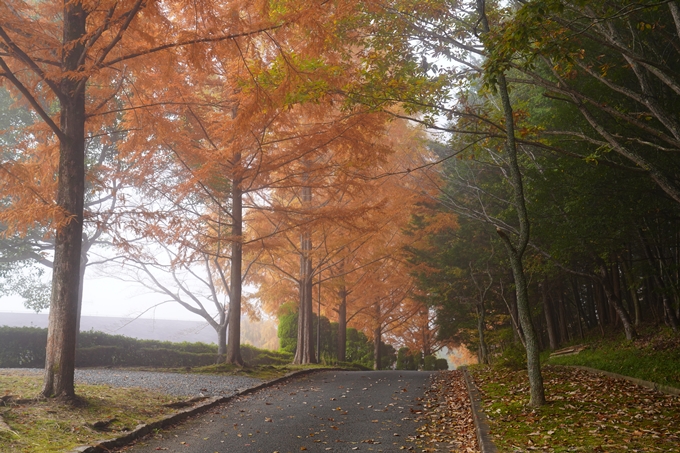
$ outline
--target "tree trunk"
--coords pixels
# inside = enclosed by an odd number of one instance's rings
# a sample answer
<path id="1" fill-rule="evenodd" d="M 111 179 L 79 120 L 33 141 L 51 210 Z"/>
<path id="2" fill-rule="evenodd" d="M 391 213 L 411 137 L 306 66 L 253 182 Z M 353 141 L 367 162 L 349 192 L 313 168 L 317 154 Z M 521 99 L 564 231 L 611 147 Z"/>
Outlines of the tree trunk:
<path id="1" fill-rule="evenodd" d="M 300 278 L 300 300 L 298 324 L 297 346 L 294 361 L 295 364 L 304 364 L 315 363 L 316 358 L 314 349 L 313 324 L 312 276 L 312 265 L 311 252 L 312 248 L 311 233 L 306 229 L 301 233 Z M 307 206 L 311 201 L 312 196 L 310 187 L 303 187 L 302 192 L 302 201 L 304 206 Z"/>
<path id="2" fill-rule="evenodd" d="M 673 331 L 678 332 L 678 320 L 670 302 L 666 285 L 662 277 L 663 275 L 663 261 L 661 255 L 658 258 L 653 255 L 651 247 L 641 231 L 639 231 L 640 240 L 649 264 L 654 270 L 653 276 L 654 282 L 659 289 L 661 295 L 662 303 L 666 319 L 667 319 Z"/>
<path id="3" fill-rule="evenodd" d="M 84 277 L 86 270 L 88 259 L 87 253 L 89 249 L 88 237 L 84 234 L 82 235 L 81 250 L 81 259 L 79 269 L 79 278 L 78 301 L 76 331 L 76 345 L 80 336 L 80 331 L 82 310 L 84 287 Z"/>
<path id="4" fill-rule="evenodd" d="M 477 315 L 477 321 L 479 344 L 479 362 L 483 364 L 489 364 L 488 351 L 485 339 L 485 310 L 483 302 L 480 304 L 476 304 L 475 307 Z"/>
<path id="5" fill-rule="evenodd" d="M 347 290 L 343 284 L 338 292 L 341 301 L 337 309 L 338 317 L 337 353 L 338 361 L 342 362 L 346 361 L 346 339 L 347 317 Z"/>
<path id="6" fill-rule="evenodd" d="M 601 333 L 604 338 L 604 327 L 606 322 L 607 316 L 606 309 L 605 311 L 604 297 L 602 296 L 603 290 L 601 281 L 598 281 L 594 286 L 594 294 L 596 305 L 597 313 L 597 317 L 601 332 Z"/>
<path id="7" fill-rule="evenodd" d="M 49 317 L 45 370 L 42 394 L 48 397 L 54 396 L 72 400 L 75 396 L 74 380 L 76 339 L 78 320 L 78 304 L 80 284 L 80 269 L 85 179 L 85 82 L 76 77 L 61 80 L 60 89 L 63 96 L 60 103 L 60 128 L 64 136 L 60 141 L 60 154 L 58 174 L 57 203 L 66 219 L 66 224 L 58 227 L 56 232 L 51 301 Z M 75 74 L 79 66 L 79 59 L 84 50 L 82 39 L 86 32 L 86 15 L 81 3 L 65 2 L 63 16 L 63 35 L 64 49 L 61 66 L 64 73 Z"/>
<path id="8" fill-rule="evenodd" d="M 244 365 L 240 350 L 240 329 L 242 293 L 242 236 L 243 232 L 242 215 L 242 197 L 241 180 L 235 177 L 232 182 L 232 227 L 231 248 L 230 295 L 228 315 L 228 332 L 227 350 L 225 360 L 226 363 L 242 366 Z M 240 161 L 240 154 L 234 157 L 236 162 Z"/>
<path id="9" fill-rule="evenodd" d="M 217 358 L 216 363 L 224 363 L 226 358 L 227 352 L 227 334 L 229 323 L 229 313 L 226 314 L 222 313 L 220 315 L 220 324 L 217 330 L 218 342 L 218 354 Z"/>
<path id="10" fill-rule="evenodd" d="M 382 370 L 381 344 L 381 335 L 382 333 L 380 324 L 379 324 L 374 330 L 373 348 L 374 350 L 374 367 L 373 365 L 374 370 Z"/>
<path id="11" fill-rule="evenodd" d="M 628 264 L 628 260 L 624 258 L 621 261 L 621 266 L 622 266 L 624 286 L 628 289 L 628 293 L 634 313 L 634 326 L 637 327 L 640 325 L 641 319 L 641 311 L 640 304 L 635 287 L 634 287 L 633 283 L 635 279 L 630 269 L 630 265 Z"/>
<path id="12" fill-rule="evenodd" d="M 612 279 L 608 272 L 607 266 L 601 262 L 599 266 L 602 286 L 608 301 L 622 323 L 627 340 L 632 340 L 638 336 L 631 322 L 628 314 L 622 305 L 620 299 L 617 298 L 615 292 L 612 287 Z"/>
<path id="13" fill-rule="evenodd" d="M 498 83 L 498 91 L 501 98 L 505 123 L 505 150 L 507 151 L 510 182 L 514 191 L 514 202 L 519 224 L 519 240 L 515 248 L 507 235 L 499 229 L 497 230 L 505 246 L 509 256 L 516 286 L 518 312 L 521 326 L 524 332 L 530 390 L 530 397 L 529 406 L 540 406 L 546 404 L 545 395 L 540 367 L 539 352 L 536 333 L 531 320 L 526 279 L 522 262 L 522 258 L 529 241 L 529 222 L 524 193 L 522 177 L 518 162 L 515 135 L 513 111 L 505 74 L 501 72 L 497 77 Z M 484 33 L 488 33 L 490 29 L 484 9 L 484 0 L 477 0 L 477 6 L 480 17 L 480 24 Z"/>
<path id="14" fill-rule="evenodd" d="M 558 348 L 558 344 L 555 329 L 552 308 L 550 305 L 548 298 L 548 287 L 545 281 L 541 286 L 541 288 L 543 307 L 545 317 L 550 349 L 554 351 Z"/>

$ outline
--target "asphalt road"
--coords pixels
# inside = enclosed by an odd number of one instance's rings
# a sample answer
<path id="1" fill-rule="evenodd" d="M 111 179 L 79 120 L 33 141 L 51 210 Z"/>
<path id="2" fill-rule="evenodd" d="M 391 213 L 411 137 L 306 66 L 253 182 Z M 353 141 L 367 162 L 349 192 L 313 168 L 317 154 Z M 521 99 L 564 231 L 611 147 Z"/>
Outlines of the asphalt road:
<path id="1" fill-rule="evenodd" d="M 120 450 L 125 452 L 154 453 L 159 451 L 193 453 L 267 452 L 291 453 L 303 451 L 318 452 L 351 452 L 356 451 L 397 452 L 414 445 L 406 440 L 409 435 L 414 435 L 419 424 L 417 420 L 425 390 L 429 384 L 430 373 L 410 371 L 341 372 L 332 371 L 307 375 L 218 406 L 199 416 L 172 428 L 140 440 L 134 445 Z"/>

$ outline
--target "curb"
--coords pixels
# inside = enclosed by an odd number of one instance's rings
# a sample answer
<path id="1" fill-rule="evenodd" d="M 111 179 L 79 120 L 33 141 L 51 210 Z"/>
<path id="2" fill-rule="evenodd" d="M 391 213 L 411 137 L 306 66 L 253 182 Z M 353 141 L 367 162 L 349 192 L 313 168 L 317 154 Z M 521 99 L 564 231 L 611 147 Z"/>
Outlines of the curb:
<path id="1" fill-rule="evenodd" d="M 677 396 L 680 396 L 680 388 L 673 387 L 659 384 L 653 382 L 640 379 L 611 372 L 606 371 L 583 366 L 571 365 L 560 365 L 565 367 L 578 369 L 584 371 L 596 374 L 601 374 L 613 378 L 626 380 L 636 385 L 654 390 L 659 392 Z"/>
<path id="2" fill-rule="evenodd" d="M 281 377 L 270 380 L 228 396 L 217 397 L 213 397 L 200 404 L 188 409 L 180 411 L 163 419 L 147 424 L 142 424 L 123 436 L 117 438 L 104 440 L 93 445 L 87 445 L 79 446 L 64 453 L 104 453 L 108 452 L 112 449 L 122 447 L 152 432 L 177 423 L 191 416 L 199 414 L 220 404 L 228 402 L 235 398 L 253 393 L 280 383 L 292 378 L 301 376 L 321 371 L 350 371 L 342 368 L 312 368 L 291 372 Z"/>
<path id="3" fill-rule="evenodd" d="M 498 453 L 496 446 L 492 443 L 486 416 L 481 407 L 481 397 L 477 388 L 473 382 L 466 368 L 461 368 L 468 391 L 471 403 L 472 414 L 479 446 L 481 453 Z"/>

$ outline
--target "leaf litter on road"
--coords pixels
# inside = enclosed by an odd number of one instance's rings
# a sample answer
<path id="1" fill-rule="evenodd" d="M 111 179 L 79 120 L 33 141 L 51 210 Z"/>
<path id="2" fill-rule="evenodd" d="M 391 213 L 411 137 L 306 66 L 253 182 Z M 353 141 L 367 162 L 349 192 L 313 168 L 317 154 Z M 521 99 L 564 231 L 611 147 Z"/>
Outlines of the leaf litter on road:
<path id="1" fill-rule="evenodd" d="M 410 437 L 409 441 L 413 442 L 418 451 L 431 452 L 455 452 L 476 453 L 480 451 L 478 445 L 469 396 L 462 372 L 458 370 L 454 370 L 433 374 L 430 387 L 427 391 L 422 405 L 423 410 L 411 410 L 412 414 L 423 423 L 418 430 L 416 435 Z"/>

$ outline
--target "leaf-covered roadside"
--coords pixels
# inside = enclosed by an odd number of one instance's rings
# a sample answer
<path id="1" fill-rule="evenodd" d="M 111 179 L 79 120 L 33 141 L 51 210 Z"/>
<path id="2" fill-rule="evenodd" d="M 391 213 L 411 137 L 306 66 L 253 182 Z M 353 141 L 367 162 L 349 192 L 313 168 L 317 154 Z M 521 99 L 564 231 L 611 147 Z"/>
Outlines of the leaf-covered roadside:
<path id="1" fill-rule="evenodd" d="M 478 445 L 469 396 L 462 371 L 458 370 L 439 372 L 432 377 L 432 384 L 426 393 L 422 416 L 425 422 L 418 430 L 418 434 L 408 440 L 415 443 L 417 451 L 432 452 L 454 452 L 475 453 L 480 451 Z"/>
<path id="2" fill-rule="evenodd" d="M 566 367 L 548 366 L 543 369 L 548 404 L 540 408 L 527 407 L 528 381 L 525 371 L 515 371 L 485 367 L 476 368 L 473 372 L 473 377 L 482 394 L 484 410 L 488 417 L 493 441 L 501 452 L 526 452 L 530 451 L 561 452 L 581 451 L 594 452 L 680 452 L 680 397 L 661 393 L 637 386 L 629 382 Z"/>

